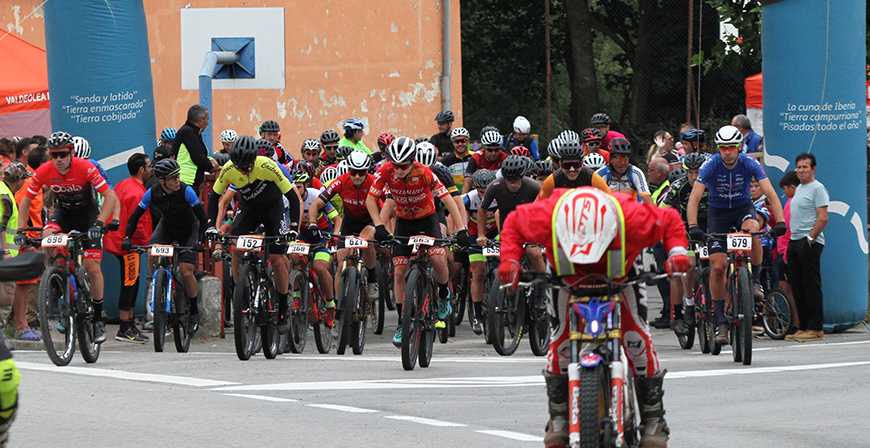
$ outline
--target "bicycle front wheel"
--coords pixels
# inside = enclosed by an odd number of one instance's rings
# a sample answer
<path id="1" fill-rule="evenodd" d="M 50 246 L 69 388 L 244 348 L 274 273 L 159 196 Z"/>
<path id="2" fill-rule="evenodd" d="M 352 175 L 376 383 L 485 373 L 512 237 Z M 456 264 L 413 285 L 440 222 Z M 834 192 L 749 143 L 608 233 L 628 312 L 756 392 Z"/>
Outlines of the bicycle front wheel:
<path id="1" fill-rule="evenodd" d="M 353 322 L 356 313 L 356 309 L 355 305 L 360 293 L 359 288 L 358 272 L 356 266 L 348 266 L 341 274 L 339 297 L 341 316 L 338 332 L 337 349 L 336 353 L 340 355 L 344 354 L 347 346 L 353 344 Z"/>
<path id="2" fill-rule="evenodd" d="M 787 333 L 788 329 L 794 326 L 794 320 L 795 312 L 788 297 L 784 291 L 775 287 L 766 293 L 762 303 L 763 307 L 762 321 L 765 332 L 771 339 L 778 340 L 784 339 Z"/>
<path id="3" fill-rule="evenodd" d="M 455 327 L 461 324 L 465 315 L 466 302 L 470 295 L 469 268 L 467 265 L 463 264 L 457 280 L 453 282 L 453 294 L 451 297 L 451 305 L 452 309 L 454 330 L 448 336 L 455 336 Z"/>
<path id="4" fill-rule="evenodd" d="M 178 353 L 188 353 L 191 340 L 191 335 L 189 331 L 192 318 L 189 313 L 189 307 L 188 300 L 182 289 L 179 281 L 174 280 L 175 283 L 173 289 L 172 300 L 174 301 L 176 310 L 172 325 L 174 343 Z M 176 278 L 180 279 L 182 278 L 179 274 Z"/>
<path id="5" fill-rule="evenodd" d="M 492 295 L 491 303 L 494 305 L 489 308 L 489 315 L 492 343 L 497 353 L 503 356 L 509 356 L 516 352 L 521 340 L 523 331 L 525 305 L 523 296 L 525 292 L 521 287 L 513 294 L 508 294 L 503 290 L 496 287 L 491 291 Z"/>
<path id="6" fill-rule="evenodd" d="M 237 355 L 240 360 L 249 360 L 255 349 L 257 328 L 256 321 L 256 309 L 254 305 L 258 288 L 258 280 L 254 267 L 245 263 L 239 270 L 239 278 L 235 285 L 233 301 L 234 341 Z"/>
<path id="7" fill-rule="evenodd" d="M 165 338 L 167 326 L 166 296 L 168 285 L 168 279 L 165 270 L 161 268 L 157 270 L 153 283 L 153 328 L 154 346 L 155 352 L 164 352 Z"/>
<path id="8" fill-rule="evenodd" d="M 754 299 L 750 274 L 747 267 L 738 268 L 737 278 L 738 282 L 738 293 L 740 297 L 739 303 L 740 305 L 737 311 L 738 320 L 737 331 L 740 335 L 738 348 L 741 353 L 742 363 L 745 365 L 750 365 L 752 360 L 752 343 L 753 339 L 752 330 L 752 323 L 755 311 L 754 304 Z"/>
<path id="9" fill-rule="evenodd" d="M 413 370 L 416 365 L 420 346 L 424 311 L 422 309 L 424 298 L 424 283 L 425 281 L 419 269 L 413 269 L 406 281 L 405 294 L 405 299 L 403 308 L 401 354 L 403 368 L 406 370 Z"/>
<path id="10" fill-rule="evenodd" d="M 308 297 L 309 286 L 308 284 L 309 280 L 302 270 L 293 270 L 290 275 L 289 290 L 289 296 L 291 300 L 290 327 L 286 339 L 291 353 L 303 353 L 307 340 L 309 316 Z"/>
<path id="11" fill-rule="evenodd" d="M 579 386 L 579 401 L 577 405 L 579 409 L 580 431 L 580 447 L 585 448 L 597 448 L 605 446 L 604 435 L 602 420 L 609 415 L 610 386 L 607 373 L 603 363 L 593 367 L 581 367 Z"/>
<path id="12" fill-rule="evenodd" d="M 43 274 L 40 282 L 38 300 L 38 312 L 45 350 L 53 363 L 58 366 L 67 366 L 75 354 L 75 313 L 67 280 L 62 269 L 56 266 L 50 266 Z"/>

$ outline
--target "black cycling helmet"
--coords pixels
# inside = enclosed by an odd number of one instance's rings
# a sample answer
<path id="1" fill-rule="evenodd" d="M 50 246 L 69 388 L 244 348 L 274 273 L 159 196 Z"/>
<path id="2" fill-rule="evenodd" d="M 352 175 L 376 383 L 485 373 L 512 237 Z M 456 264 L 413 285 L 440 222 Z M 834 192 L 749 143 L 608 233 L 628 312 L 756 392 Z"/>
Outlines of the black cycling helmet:
<path id="1" fill-rule="evenodd" d="M 591 124 L 593 125 L 600 124 L 608 124 L 608 126 L 611 122 L 611 118 L 607 114 L 603 113 L 597 113 L 592 116 L 591 120 Z"/>
<path id="2" fill-rule="evenodd" d="M 705 137 L 706 139 L 705 132 L 702 130 L 694 129 L 690 129 L 680 134 L 680 140 L 689 141 L 696 141 L 701 143 L 705 142 Z"/>
<path id="3" fill-rule="evenodd" d="M 429 138 L 424 136 L 423 136 L 415 139 L 415 144 L 418 144 L 424 142 L 429 142 Z"/>
<path id="4" fill-rule="evenodd" d="M 159 179 L 164 179 L 174 175 L 180 173 L 180 166 L 176 160 L 169 158 L 158 161 L 153 167 L 153 171 L 155 176 Z"/>
<path id="5" fill-rule="evenodd" d="M 301 170 L 307 172 L 309 176 L 313 178 L 316 170 L 312 163 L 305 160 L 300 160 L 293 169 L 295 170 Z"/>
<path id="6" fill-rule="evenodd" d="M 74 148 L 75 144 L 73 140 L 73 136 L 66 132 L 62 131 L 58 131 L 51 134 L 47 141 L 45 146 L 50 150 L 54 149 L 58 149 L 67 148 L 71 150 Z"/>
<path id="7" fill-rule="evenodd" d="M 584 151 L 582 146 L 580 143 L 572 141 L 568 141 L 566 142 L 562 142 L 559 146 L 559 155 L 562 160 L 581 160 L 584 155 Z"/>
<path id="8" fill-rule="evenodd" d="M 611 147 L 610 152 L 614 154 L 620 154 L 631 155 L 631 145 L 629 141 L 623 138 L 614 138 L 610 143 Z"/>
<path id="9" fill-rule="evenodd" d="M 340 161 L 346 159 L 350 153 L 352 153 L 355 149 L 355 148 L 348 146 L 340 146 L 336 154 L 336 159 Z"/>
<path id="10" fill-rule="evenodd" d="M 670 171 L 668 178 L 668 179 L 671 185 L 672 184 L 679 179 L 685 176 L 686 176 L 686 171 L 682 168 L 677 167 Z"/>
<path id="11" fill-rule="evenodd" d="M 217 153 L 213 154 L 212 158 L 217 162 L 219 166 L 222 166 L 226 164 L 230 159 L 229 154 L 221 152 L 222 153 Z"/>
<path id="12" fill-rule="evenodd" d="M 230 159 L 236 167 L 246 167 L 251 165 L 255 162 L 258 152 L 255 139 L 250 136 L 241 136 L 233 144 L 229 151 Z"/>
<path id="13" fill-rule="evenodd" d="M 495 175 L 493 171 L 486 169 L 478 169 L 471 175 L 473 186 L 476 188 L 485 188 L 495 179 Z"/>
<path id="14" fill-rule="evenodd" d="M 540 160 L 535 162 L 533 168 L 533 173 L 535 177 L 546 176 L 552 173 L 552 166 L 549 161 L 544 160 Z"/>
<path id="15" fill-rule="evenodd" d="M 260 127 L 259 132 L 280 132 L 280 126 L 276 121 L 272 120 L 266 120 Z"/>
<path id="16" fill-rule="evenodd" d="M 510 155 L 506 157 L 501 166 L 502 176 L 506 178 L 514 178 L 521 177 L 528 171 L 528 164 L 526 158 L 518 155 Z"/>
<path id="17" fill-rule="evenodd" d="M 338 142 L 341 138 L 337 132 L 333 130 L 328 130 L 323 132 L 320 138 L 321 144 L 325 145 L 327 144 L 334 143 Z"/>
<path id="18" fill-rule="evenodd" d="M 449 110 L 447 110 L 438 113 L 435 118 L 436 123 L 437 122 L 454 122 L 455 118 L 453 112 Z"/>
<path id="19" fill-rule="evenodd" d="M 707 159 L 706 155 L 702 153 L 691 153 L 686 155 L 683 161 L 682 165 L 684 170 L 695 170 L 700 168 Z"/>

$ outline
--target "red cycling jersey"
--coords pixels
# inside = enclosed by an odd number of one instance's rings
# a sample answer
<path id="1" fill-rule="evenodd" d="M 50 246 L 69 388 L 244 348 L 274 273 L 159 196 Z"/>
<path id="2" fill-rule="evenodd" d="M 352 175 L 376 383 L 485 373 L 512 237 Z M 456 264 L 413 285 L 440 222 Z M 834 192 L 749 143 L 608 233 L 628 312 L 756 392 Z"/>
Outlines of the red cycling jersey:
<path id="1" fill-rule="evenodd" d="M 396 204 L 397 217 L 402 219 L 411 220 L 426 217 L 435 212 L 434 195 L 444 201 L 448 199 L 450 195 L 444 185 L 429 168 L 415 161 L 413 167 L 405 177 L 399 177 L 395 172 L 395 166 L 391 163 L 386 163 L 379 168 L 374 177 L 374 182 L 368 194 L 377 198 L 383 197 L 385 186 L 389 188 L 390 193 Z"/>
<path id="2" fill-rule="evenodd" d="M 329 202 L 337 193 L 342 200 L 343 204 L 344 216 L 352 220 L 363 223 L 372 221 L 366 206 L 366 200 L 369 190 L 373 184 L 374 180 L 374 176 L 368 173 L 363 183 L 358 189 L 353 183 L 348 172 L 337 178 L 331 183 L 327 187 L 320 195 L 324 202 Z"/>
<path id="3" fill-rule="evenodd" d="M 57 195 L 58 204 L 62 207 L 68 209 L 97 207 L 96 198 L 92 192 L 94 189 L 101 194 L 110 189 L 108 184 L 99 171 L 89 160 L 73 157 L 67 174 L 61 175 L 53 163 L 43 163 L 36 171 L 29 185 L 25 194 L 27 198 L 33 199 L 42 191 L 42 187 L 45 186 Z"/>
<path id="4" fill-rule="evenodd" d="M 487 160 L 482 150 L 473 154 L 472 158 L 475 162 L 476 168 L 477 170 L 484 169 L 490 170 L 494 172 L 500 169 L 503 161 L 507 158 L 507 154 L 502 151 L 499 152 L 498 157 L 495 161 L 491 162 Z"/>

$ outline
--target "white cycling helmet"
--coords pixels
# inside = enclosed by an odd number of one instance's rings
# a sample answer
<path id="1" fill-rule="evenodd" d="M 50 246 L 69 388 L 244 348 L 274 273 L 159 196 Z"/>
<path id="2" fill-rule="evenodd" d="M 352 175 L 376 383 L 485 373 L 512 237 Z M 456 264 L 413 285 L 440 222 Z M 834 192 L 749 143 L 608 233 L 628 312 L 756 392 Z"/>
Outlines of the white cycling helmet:
<path id="1" fill-rule="evenodd" d="M 348 164 L 346 160 L 342 160 L 342 161 L 338 163 L 336 167 L 338 175 L 339 176 L 340 176 L 348 172 L 349 169 Z"/>
<path id="2" fill-rule="evenodd" d="M 387 155 L 392 162 L 402 164 L 414 161 L 416 153 L 416 145 L 413 139 L 404 136 L 395 139 L 395 140 L 387 146 Z"/>
<path id="3" fill-rule="evenodd" d="M 497 130 L 488 130 L 482 134 L 480 141 L 482 145 L 487 146 L 491 146 L 496 145 L 501 146 L 502 142 L 502 137 Z"/>
<path id="4" fill-rule="evenodd" d="M 547 150 L 548 154 L 553 158 L 561 158 L 560 151 L 559 153 L 559 148 L 562 142 L 557 138 L 550 141 L 548 145 Z"/>
<path id="5" fill-rule="evenodd" d="M 458 137 L 464 137 L 468 139 L 470 139 L 470 134 L 466 128 L 462 127 L 457 127 L 459 128 L 454 128 L 451 132 L 450 136 L 451 140 L 455 139 Z"/>
<path id="6" fill-rule="evenodd" d="M 583 160 L 583 166 L 588 167 L 594 170 L 597 170 L 603 167 L 606 163 L 605 159 L 601 154 L 597 153 L 592 153 L 585 156 Z"/>
<path id="7" fill-rule="evenodd" d="M 231 143 L 235 142 L 238 137 L 238 135 L 235 130 L 228 129 L 223 131 L 222 131 L 220 135 L 221 142 L 226 143 Z"/>
<path id="8" fill-rule="evenodd" d="M 514 121 L 513 124 L 514 131 L 517 133 L 528 134 L 530 131 L 530 122 L 525 117 L 521 116 L 517 116 Z"/>
<path id="9" fill-rule="evenodd" d="M 613 197 L 593 187 L 580 187 L 570 191 L 560 198 L 554 221 L 554 228 L 559 247 L 559 255 L 564 254 L 570 262 L 581 264 L 593 264 L 598 262 L 618 233 L 619 217 L 615 201 Z"/>
<path id="10" fill-rule="evenodd" d="M 432 143 L 428 142 L 422 142 L 416 145 L 416 155 L 415 157 L 416 161 L 430 168 L 436 163 L 438 154 L 438 150 Z"/>
<path id="11" fill-rule="evenodd" d="M 571 141 L 580 143 L 580 136 L 575 132 L 571 130 L 564 130 L 557 138 L 562 142 L 567 142 Z"/>
<path id="12" fill-rule="evenodd" d="M 743 135 L 735 126 L 727 125 L 720 128 L 716 134 L 714 139 L 717 145 L 722 146 L 739 146 L 743 140 Z"/>
<path id="13" fill-rule="evenodd" d="M 90 154 L 91 150 L 89 143 L 84 137 L 76 136 L 72 138 L 74 149 L 74 156 L 84 159 L 89 159 Z"/>
<path id="14" fill-rule="evenodd" d="M 371 168 L 372 164 L 372 159 L 369 155 L 362 151 L 358 150 L 355 150 L 349 154 L 344 161 L 340 162 L 339 165 L 345 162 L 348 168 L 354 170 L 367 170 Z"/>
<path id="15" fill-rule="evenodd" d="M 320 176 L 320 180 L 323 185 L 327 184 L 338 177 L 338 172 L 337 168 L 333 166 L 329 166 L 323 170 Z"/>

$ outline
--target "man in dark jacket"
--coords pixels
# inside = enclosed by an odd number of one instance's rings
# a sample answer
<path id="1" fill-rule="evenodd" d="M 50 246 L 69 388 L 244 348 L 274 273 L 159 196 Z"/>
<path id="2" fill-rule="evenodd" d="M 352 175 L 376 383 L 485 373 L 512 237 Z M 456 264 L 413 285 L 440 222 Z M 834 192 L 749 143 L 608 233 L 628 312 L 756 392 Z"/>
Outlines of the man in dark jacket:
<path id="1" fill-rule="evenodd" d="M 189 108 L 185 124 L 178 129 L 173 145 L 173 151 L 181 168 L 181 181 L 191 186 L 198 195 L 199 188 L 204 179 L 205 172 L 216 172 L 220 169 L 217 163 L 208 157 L 208 150 L 202 139 L 201 133 L 209 125 L 209 112 L 204 106 L 196 104 Z"/>

